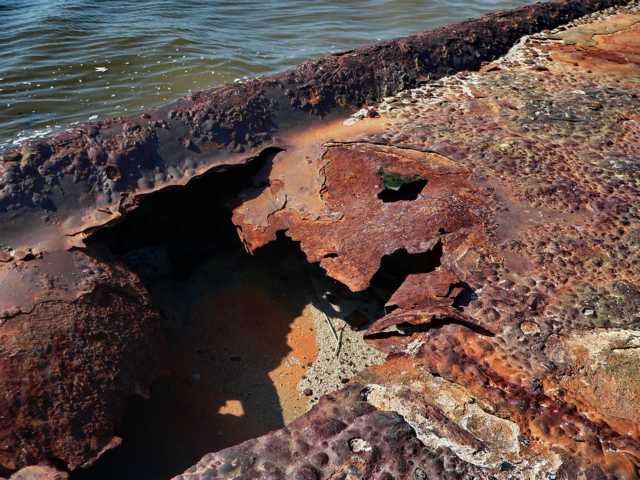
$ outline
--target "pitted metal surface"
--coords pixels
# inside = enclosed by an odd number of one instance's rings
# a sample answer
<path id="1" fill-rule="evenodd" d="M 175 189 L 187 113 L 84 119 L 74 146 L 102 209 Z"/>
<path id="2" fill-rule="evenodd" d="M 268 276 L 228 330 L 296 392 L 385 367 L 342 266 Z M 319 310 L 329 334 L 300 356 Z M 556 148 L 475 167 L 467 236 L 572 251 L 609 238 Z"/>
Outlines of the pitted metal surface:
<path id="1" fill-rule="evenodd" d="M 258 184 L 229 200 L 244 246 L 251 252 L 282 233 L 297 241 L 308 259 L 355 292 L 366 290 L 386 259 L 401 251 L 408 255 L 434 254 L 428 271 L 409 273 L 387 302 L 387 313 L 369 328 L 369 342 L 390 355 L 385 363 L 363 372 L 353 385 L 322 399 L 315 408 L 282 430 L 206 457 L 178 478 L 185 480 L 222 478 L 379 479 L 474 478 L 638 478 L 640 457 L 640 352 L 638 340 L 640 298 L 638 141 L 640 137 L 640 16 L 636 2 L 566 24 L 578 16 L 625 1 L 553 1 L 308 63 L 282 75 L 203 93 L 135 119 L 118 119 L 84 127 L 4 154 L 0 166 L 0 388 L 0 465 L 11 470 L 53 459 L 70 469 L 89 464 L 120 441 L 113 435 L 127 396 L 153 376 L 159 315 L 138 277 L 120 263 L 84 245 L 86 238 L 123 221 L 157 193 L 168 188 L 190 189 L 189 182 L 204 175 L 219 175 L 254 163 L 270 148 L 278 152 Z M 481 65 L 505 53 L 519 37 L 565 23 L 562 27 L 525 37 L 500 60 Z M 365 102 L 372 107 L 343 124 L 346 114 Z M 481 66 L 480 71 L 446 75 Z"/>
<path id="2" fill-rule="evenodd" d="M 443 464 L 423 478 L 639 478 L 640 430 L 637 413 L 640 396 L 640 351 L 638 347 L 640 267 L 634 243 L 640 224 L 637 144 L 640 131 L 640 63 L 640 15 L 633 5 L 526 38 L 503 59 L 484 66 L 481 72 L 459 74 L 385 100 L 377 109 L 386 124 L 381 132 L 359 136 L 346 143 L 327 143 L 317 160 L 305 163 L 307 176 L 321 178 L 319 216 L 299 209 L 297 199 L 318 186 L 307 181 L 308 189 L 289 189 L 285 178 L 235 209 L 234 218 L 249 248 L 256 248 L 280 230 L 298 242 L 310 260 L 319 261 L 330 275 L 356 290 L 365 289 L 384 257 L 404 248 L 410 253 L 427 252 L 440 241 L 444 252 L 435 271 L 411 274 L 389 300 L 390 313 L 369 328 L 371 342 L 390 354 L 386 362 L 362 374 L 369 403 L 382 411 L 400 413 L 429 452 L 443 454 L 445 444 L 460 463 Z M 362 465 L 337 474 L 351 459 L 316 468 L 313 478 L 420 478 L 427 462 L 404 453 L 407 471 L 385 470 L 392 458 L 384 453 L 392 441 L 383 435 L 370 446 L 379 455 L 366 458 Z M 207 458 L 180 478 L 252 478 L 250 472 L 260 471 L 265 438 L 256 444 L 246 444 Z M 384 187 L 383 170 L 407 177 L 426 179 L 426 185 L 415 198 L 386 203 L 377 196 Z M 302 465 L 293 446 L 289 460 L 276 464 L 288 468 L 269 478 L 294 478 L 293 465 Z M 290 426 L 289 435 L 304 430 L 316 411 Z M 288 199 L 279 205 L 262 201 L 276 190 Z M 255 458 L 251 471 L 230 458 Z M 253 222 L 262 208 L 272 209 L 263 222 Z"/>

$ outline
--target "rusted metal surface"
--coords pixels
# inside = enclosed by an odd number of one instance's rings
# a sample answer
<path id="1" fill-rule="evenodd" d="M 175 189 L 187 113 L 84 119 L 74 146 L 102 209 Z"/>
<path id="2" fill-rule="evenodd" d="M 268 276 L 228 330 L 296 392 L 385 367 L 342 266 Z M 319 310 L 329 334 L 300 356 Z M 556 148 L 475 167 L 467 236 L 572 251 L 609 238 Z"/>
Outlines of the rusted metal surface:
<path id="1" fill-rule="evenodd" d="M 232 478 L 240 472 L 245 478 L 296 479 L 340 478 L 405 478 L 409 470 L 415 478 L 443 478 L 449 468 L 460 474 L 457 478 L 467 478 L 480 473 L 480 469 L 464 462 L 446 448 L 442 448 L 438 456 L 424 448 L 413 429 L 399 413 L 378 410 L 368 402 L 370 391 L 362 385 L 354 384 L 332 395 L 327 395 L 304 417 L 291 423 L 288 428 L 206 457 L 197 465 L 176 479 L 207 478 Z"/>
<path id="2" fill-rule="evenodd" d="M 70 233 L 113 218 L 131 201 L 131 195 L 185 182 L 200 171 L 221 163 L 246 161 L 250 154 L 229 159 L 228 151 L 255 153 L 255 146 L 278 143 L 278 135 L 293 126 L 311 122 L 313 116 L 357 107 L 418 84 L 421 80 L 437 78 L 462 69 L 474 69 L 504 53 L 523 35 L 554 27 L 586 13 L 625 2 L 621 0 L 561 0 L 528 6 L 397 40 L 385 42 L 309 62 L 281 74 L 195 94 L 172 105 L 150 111 L 134 118 L 121 118 L 80 126 L 52 138 L 25 144 L 21 149 L 5 152 L 0 163 L 0 222 L 13 226 L 3 231 L 0 241 L 8 246 L 32 246 L 18 234 L 21 230 L 47 229 L 40 220 L 44 211 L 56 222 L 68 221 L 63 232 Z M 16 221 L 9 212 L 20 212 L 21 221 Z"/>
<path id="3" fill-rule="evenodd" d="M 203 173 L 248 165 L 267 147 L 286 148 L 263 173 L 267 186 L 232 200 L 235 222 L 249 251 L 271 241 L 279 230 L 299 241 L 306 256 L 354 291 L 365 290 L 385 257 L 403 249 L 409 254 L 443 250 L 438 270 L 411 274 L 388 301 L 389 314 L 371 328 L 373 344 L 392 354 L 386 365 L 362 375 L 369 387 L 349 386 L 282 431 L 206 458 L 183 478 L 250 478 L 259 470 L 265 478 L 506 478 L 514 471 L 525 478 L 550 473 L 575 478 L 581 471 L 591 478 L 636 478 L 639 452 L 637 327 L 640 302 L 637 156 L 639 133 L 637 14 L 631 9 L 619 17 L 535 37 L 480 73 L 449 77 L 387 100 L 375 108 L 383 115 L 344 127 L 341 120 L 358 106 L 501 56 L 523 35 L 554 27 L 594 10 L 628 2 L 609 0 L 565 0 L 539 4 L 310 62 L 283 74 L 198 94 L 142 116 L 87 125 L 3 154 L 0 171 L 0 465 L 11 470 L 45 461 L 75 469 L 117 443 L 113 432 L 127 396 L 143 386 L 153 373 L 158 315 L 138 277 L 108 257 L 84 247 L 85 236 L 128 217 L 149 196 L 168 187 L 183 187 Z M 433 398 L 437 385 L 457 398 L 450 410 Z M 427 184 L 409 201 L 402 185 Z M 399 324 L 401 335 L 387 332 Z"/>
<path id="4" fill-rule="evenodd" d="M 274 239 L 277 231 L 284 230 L 294 240 L 299 241 L 310 262 L 319 262 L 329 275 L 356 291 L 364 290 L 378 269 L 382 257 L 403 248 L 412 254 L 432 249 L 441 232 L 456 232 L 479 223 L 482 213 L 478 195 L 468 183 L 469 171 L 440 155 L 411 151 L 391 147 L 356 143 L 329 145 L 316 162 L 300 162 L 295 153 L 287 152 L 276 157 L 273 169 L 275 174 L 282 173 L 282 177 L 270 178 L 270 186 L 254 199 L 246 201 L 234 210 L 234 221 L 241 229 L 241 235 L 248 248 L 253 250 Z M 428 183 L 416 201 L 384 202 L 377 195 L 384 191 L 384 174 L 428 179 Z M 290 176 L 296 179 L 295 183 L 287 181 Z M 287 165 L 278 169 L 280 163 Z M 292 155 L 295 163 L 289 161 Z"/>
<path id="5" fill-rule="evenodd" d="M 100 262 L 80 252 L 73 252 L 70 259 L 78 270 L 69 274 L 80 284 L 68 285 L 55 282 L 40 287 L 42 295 L 29 311 L 17 312 L 0 322 L 0 376 L 3 385 L 0 400 L 0 464 L 9 469 L 61 459 L 71 468 L 90 463 L 103 452 L 118 445 L 120 440 L 114 436 L 114 426 L 122 416 L 127 397 L 145 388 L 153 377 L 155 359 L 160 341 L 157 315 L 144 288 L 133 274 L 121 267 Z M 46 279 L 45 274 L 37 269 L 24 279 L 36 283 Z M 14 269 L 25 270 L 32 266 L 15 264 Z M 3 280 L 3 293 L 13 285 Z"/>
<path id="6" fill-rule="evenodd" d="M 385 257 L 402 249 L 415 253 L 430 251 L 440 241 L 443 251 L 438 269 L 409 275 L 388 302 L 390 313 L 369 328 L 370 341 L 390 354 L 385 364 L 362 374 L 366 403 L 378 412 L 398 412 L 423 444 L 420 451 L 439 459 L 442 470 L 434 471 L 425 457 L 415 458 L 411 448 L 388 458 L 389 435 L 366 439 L 374 456 L 356 452 L 309 467 L 313 473 L 300 473 L 309 457 L 292 441 L 287 441 L 276 460 L 263 446 L 285 435 L 292 440 L 313 428 L 317 410 L 298 420 L 286 430 L 208 457 L 180 478 L 358 478 L 640 478 L 640 353 L 639 160 L 637 152 L 640 129 L 640 14 L 637 5 L 528 38 L 503 59 L 484 67 L 481 73 L 462 73 L 388 99 L 376 108 L 386 123 L 383 131 L 325 145 L 316 157 L 303 161 L 305 181 L 295 169 L 278 168 L 278 162 L 293 165 L 287 153 L 275 158 L 270 185 L 235 208 L 234 219 L 249 250 L 270 241 L 278 230 L 298 241 L 310 261 L 319 261 L 328 273 L 355 291 L 365 289 Z M 428 182 L 415 198 L 386 202 L 378 197 L 385 188 L 382 171 Z M 324 444 L 325 455 L 348 448 L 350 440 L 381 427 L 360 416 L 349 421 Z M 341 404 L 334 408 L 333 416 L 349 409 Z M 399 457 L 406 469 L 396 469 Z"/>

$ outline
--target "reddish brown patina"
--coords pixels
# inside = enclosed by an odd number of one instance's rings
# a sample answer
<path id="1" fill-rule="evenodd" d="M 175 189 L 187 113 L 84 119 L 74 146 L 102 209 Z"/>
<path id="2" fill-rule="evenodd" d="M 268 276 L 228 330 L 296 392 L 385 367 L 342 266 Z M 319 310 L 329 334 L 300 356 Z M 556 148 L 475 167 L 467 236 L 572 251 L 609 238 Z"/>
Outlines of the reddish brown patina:
<path id="1" fill-rule="evenodd" d="M 536 5 L 310 62 L 277 76 L 205 92 L 134 119 L 120 119 L 89 125 L 4 153 L 0 169 L 0 465 L 9 470 L 46 462 L 73 469 L 90 463 L 120 441 L 113 435 L 128 396 L 143 389 L 154 375 L 160 340 L 157 308 L 137 275 L 97 243 L 84 240 L 124 221 L 161 190 L 190 188 L 190 181 L 205 174 L 222 176 L 259 161 L 268 147 L 280 152 L 257 176 L 261 180 L 227 201 L 245 248 L 251 252 L 275 239 L 279 231 L 296 241 L 309 260 L 355 292 L 366 290 L 386 260 L 403 251 L 409 258 L 431 252 L 433 267 L 409 273 L 386 300 L 388 314 L 369 327 L 370 342 L 390 355 L 385 364 L 363 373 L 357 383 L 321 400 L 313 410 L 282 430 L 206 457 L 180 478 L 420 479 L 429 478 L 637 478 L 640 459 L 640 333 L 640 200 L 637 149 L 640 138 L 640 20 L 636 4 L 550 32 L 533 35 L 504 57 L 476 72 L 441 78 L 503 55 L 521 36 L 557 26 L 599 9 L 627 1 L 565 0 Z M 381 101 L 372 117 L 349 126 L 341 123 L 353 108 Z"/>
<path id="2" fill-rule="evenodd" d="M 365 290 L 378 269 L 382 257 L 403 249 L 412 254 L 432 249 L 442 233 L 456 232 L 479 223 L 483 212 L 479 195 L 468 182 L 469 171 L 440 155 L 376 145 L 355 143 L 329 145 L 316 162 L 300 162 L 296 151 L 283 153 L 274 160 L 272 176 L 279 175 L 257 198 L 243 202 L 234 212 L 234 221 L 241 229 L 241 235 L 248 248 L 253 250 L 274 239 L 277 231 L 285 230 L 292 239 L 299 241 L 310 262 L 319 262 L 329 275 L 348 286 L 353 291 Z M 426 179 L 427 183 L 415 201 L 400 201 L 386 202 L 378 197 L 385 189 L 385 177 L 398 176 L 397 183 L 405 179 Z M 287 180 L 295 177 L 295 183 Z"/>

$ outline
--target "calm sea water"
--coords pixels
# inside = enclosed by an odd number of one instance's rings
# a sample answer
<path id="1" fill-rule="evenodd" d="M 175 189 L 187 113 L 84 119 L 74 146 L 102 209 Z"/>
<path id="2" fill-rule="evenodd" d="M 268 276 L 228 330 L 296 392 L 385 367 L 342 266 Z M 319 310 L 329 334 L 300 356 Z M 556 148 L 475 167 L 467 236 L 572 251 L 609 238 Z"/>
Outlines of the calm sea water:
<path id="1" fill-rule="evenodd" d="M 529 0 L 59 0 L 0 0 L 0 147 L 79 122 L 135 112 L 143 107 L 165 103 L 185 94 L 223 83 L 278 71 L 312 57 L 352 48 L 375 40 L 391 38 L 479 15 L 488 11 L 533 3 Z"/>

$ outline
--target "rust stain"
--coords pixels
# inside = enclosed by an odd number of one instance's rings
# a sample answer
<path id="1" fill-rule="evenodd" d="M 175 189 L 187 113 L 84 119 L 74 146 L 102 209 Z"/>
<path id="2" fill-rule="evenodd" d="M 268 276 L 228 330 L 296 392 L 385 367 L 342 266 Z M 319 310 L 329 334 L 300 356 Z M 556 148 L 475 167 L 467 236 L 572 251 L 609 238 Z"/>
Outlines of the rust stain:
<path id="1" fill-rule="evenodd" d="M 283 429 L 208 456 L 178 478 L 358 478 L 367 479 L 482 478 L 639 478 L 640 450 L 637 328 L 640 305 L 640 224 L 637 149 L 640 139 L 638 3 L 523 39 L 508 55 L 476 72 L 454 73 L 505 53 L 521 36 L 557 26 L 588 12 L 623 3 L 604 0 L 565 0 L 537 5 L 307 63 L 280 75 L 198 94 L 134 119 L 116 119 L 75 129 L 3 154 L 0 164 L 0 282 L 0 387 L 0 465 L 11 470 L 56 457 L 72 470 L 97 458 L 114 440 L 114 431 L 129 395 L 156 374 L 158 311 L 139 277 L 107 253 L 84 246 L 86 235 L 123 220 L 159 191 L 190 188 L 191 179 L 258 164 L 269 147 L 281 151 L 231 203 L 234 222 L 248 251 L 254 252 L 283 232 L 298 243 L 308 259 L 354 292 L 368 291 L 393 254 L 430 254 L 437 265 L 406 273 L 387 298 L 387 314 L 369 327 L 369 342 L 390 355 L 386 363 L 360 375 L 369 385 L 355 383 L 320 399 L 319 404 Z M 308 313 L 295 315 L 268 291 L 248 287 L 224 292 L 203 291 L 192 313 L 206 329 L 180 341 L 223 351 L 230 339 L 268 374 L 287 421 L 304 410 L 296 389 L 306 364 L 317 356 Z M 184 412 L 210 429 L 223 419 L 229 439 L 244 440 L 248 431 L 261 432 L 261 419 L 253 416 L 243 431 L 236 421 L 249 415 L 250 398 L 232 391 L 244 369 L 232 352 L 221 369 L 206 372 L 214 387 L 199 396 L 196 386 L 184 387 L 202 409 Z M 370 103 L 380 117 L 344 124 L 347 112 Z M 198 362 L 193 352 L 176 359 L 175 368 L 187 371 Z M 285 336 L 272 329 L 288 320 Z M 319 127 L 319 114 L 334 119 Z"/>
<path id="2" fill-rule="evenodd" d="M 298 386 L 310 365 L 316 360 L 318 353 L 318 348 L 314 331 L 314 324 L 312 314 L 307 306 L 303 311 L 301 315 L 293 320 L 290 327 L 290 332 L 287 336 L 287 341 L 290 351 L 282 360 L 279 365 L 268 374 L 272 380 L 279 396 L 285 423 L 289 423 L 307 411 L 307 400 L 301 396 L 298 390 Z"/>

